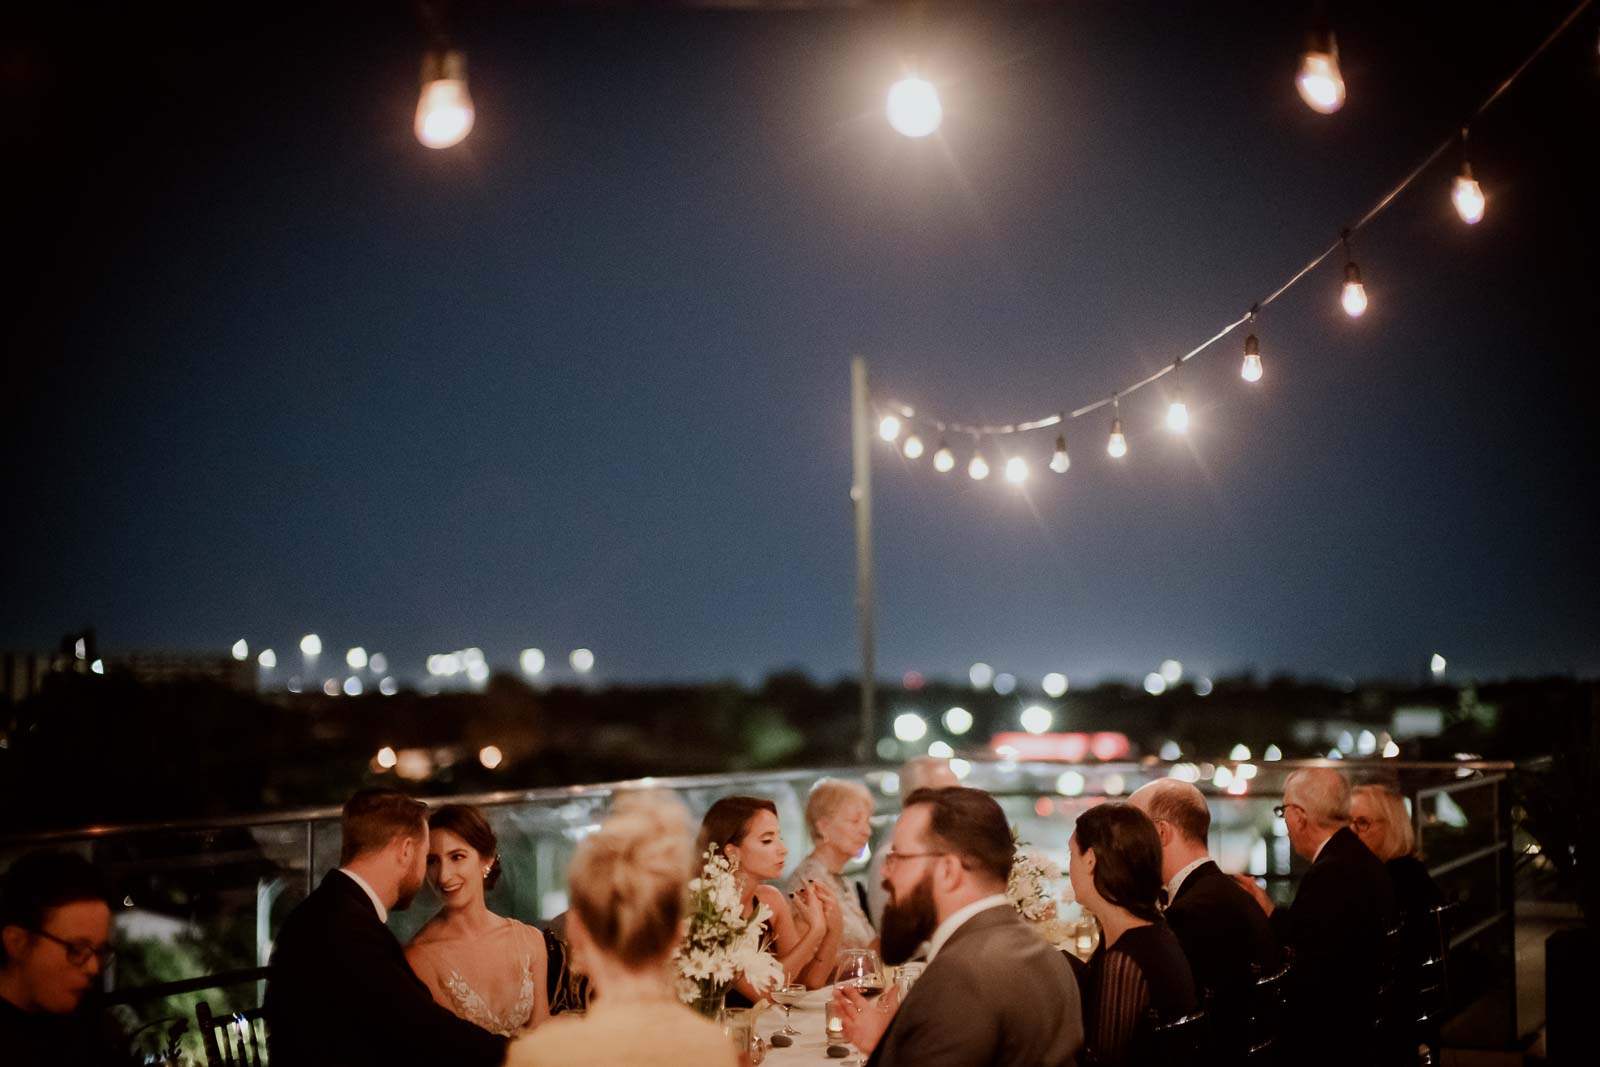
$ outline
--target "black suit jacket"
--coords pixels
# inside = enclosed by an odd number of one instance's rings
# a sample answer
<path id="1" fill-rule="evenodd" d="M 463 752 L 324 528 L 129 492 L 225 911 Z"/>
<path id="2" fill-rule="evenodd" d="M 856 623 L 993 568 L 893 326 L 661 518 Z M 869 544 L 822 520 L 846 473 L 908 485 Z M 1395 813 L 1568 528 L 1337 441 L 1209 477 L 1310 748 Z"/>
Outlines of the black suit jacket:
<path id="1" fill-rule="evenodd" d="M 437 1004 L 428 989 L 411 969 L 397 940 L 380 920 L 366 892 L 349 877 L 335 870 L 289 915 L 276 941 L 265 1001 L 270 1056 L 277 1067 L 393 1067 L 409 1064 L 437 1067 L 441 1063 L 470 1067 L 494 1067 L 504 1061 L 507 1041 L 464 1020 Z"/>
<path id="2" fill-rule="evenodd" d="M 1281 951 L 1266 914 L 1249 894 L 1220 869 L 1209 859 L 1188 874 L 1165 913 L 1166 921 L 1182 946 L 1198 985 L 1212 995 L 1213 1037 L 1234 1046 L 1246 1043 L 1249 1001 L 1256 975 L 1251 972 L 1254 965 L 1262 975 L 1274 972 L 1280 963 Z"/>
<path id="3" fill-rule="evenodd" d="M 1371 1054 L 1373 1037 L 1370 1024 L 1377 1011 L 1375 995 L 1387 949 L 1386 933 L 1398 926 L 1398 915 L 1390 877 L 1382 862 L 1347 828 L 1342 828 L 1329 839 L 1301 881 L 1292 905 L 1278 908 L 1272 915 L 1272 930 L 1295 952 L 1289 987 L 1289 1015 L 1296 1048 L 1312 1062 L 1348 1062 Z"/>

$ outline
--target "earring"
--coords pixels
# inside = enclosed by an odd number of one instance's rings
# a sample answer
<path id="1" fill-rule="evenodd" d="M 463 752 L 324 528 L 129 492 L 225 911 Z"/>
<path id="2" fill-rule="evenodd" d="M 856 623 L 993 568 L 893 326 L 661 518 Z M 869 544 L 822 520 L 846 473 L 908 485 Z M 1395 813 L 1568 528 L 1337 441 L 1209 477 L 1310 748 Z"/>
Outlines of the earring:
<path id="1" fill-rule="evenodd" d="M 483 870 L 483 874 L 486 879 L 492 870 L 492 866 L 486 866 Z"/>

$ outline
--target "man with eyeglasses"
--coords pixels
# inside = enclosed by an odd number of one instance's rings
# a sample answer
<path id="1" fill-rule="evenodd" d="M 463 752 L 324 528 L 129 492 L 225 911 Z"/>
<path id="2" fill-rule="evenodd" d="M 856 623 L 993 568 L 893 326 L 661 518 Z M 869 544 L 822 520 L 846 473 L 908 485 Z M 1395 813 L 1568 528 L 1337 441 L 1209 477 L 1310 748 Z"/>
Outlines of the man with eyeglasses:
<path id="1" fill-rule="evenodd" d="M 1300 881 L 1293 904 L 1277 908 L 1251 878 L 1236 876 L 1269 916 L 1274 932 L 1294 953 L 1289 986 L 1289 1026 L 1284 1030 L 1295 1058 L 1315 1063 L 1353 1063 L 1377 1055 L 1378 992 L 1391 948 L 1388 935 L 1399 923 L 1389 873 L 1349 827 L 1351 796 L 1349 783 L 1337 769 L 1319 767 L 1294 771 L 1285 781 L 1283 803 L 1275 812 L 1284 821 L 1293 852 L 1312 863 Z M 1334 1005 L 1341 1006 L 1337 1016 L 1329 1012 Z"/>
<path id="2" fill-rule="evenodd" d="M 847 1040 L 870 1055 L 869 1067 L 1073 1067 L 1084 1043 L 1079 989 L 1064 956 L 1024 925 L 1005 894 L 1014 852 L 1009 825 L 997 801 L 979 789 L 950 787 L 918 790 L 908 796 L 884 864 L 884 883 L 889 895 L 881 931 L 881 949 L 886 963 L 902 964 L 924 940 L 929 946 L 927 966 L 899 1008 L 865 999 L 858 990 L 842 985 L 834 993 Z"/>
<path id="3" fill-rule="evenodd" d="M 0 1059 L 9 1067 L 122 1064 L 128 1062 L 99 1019 L 84 1018 L 79 1008 L 111 959 L 109 943 L 111 916 L 102 879 L 90 863 L 74 853 L 37 851 L 19 858 L 6 873 L 0 893 Z"/>

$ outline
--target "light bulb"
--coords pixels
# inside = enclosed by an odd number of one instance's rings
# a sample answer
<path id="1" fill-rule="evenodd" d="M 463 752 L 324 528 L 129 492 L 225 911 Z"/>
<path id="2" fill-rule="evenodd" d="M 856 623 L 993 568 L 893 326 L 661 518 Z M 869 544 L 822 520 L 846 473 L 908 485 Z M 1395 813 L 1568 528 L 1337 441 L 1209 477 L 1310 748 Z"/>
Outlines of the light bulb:
<path id="1" fill-rule="evenodd" d="M 1021 456 L 1013 456 L 1006 460 L 1004 472 L 1005 479 L 1014 484 L 1021 484 L 1027 479 L 1028 473 L 1026 461 Z"/>
<path id="2" fill-rule="evenodd" d="M 1170 403 L 1166 418 L 1167 428 L 1174 433 L 1185 433 L 1189 426 L 1189 414 L 1181 393 Z"/>
<path id="3" fill-rule="evenodd" d="M 1339 110 L 1345 101 L 1345 85 L 1339 68 L 1337 47 L 1332 34 L 1323 36 L 1314 35 L 1310 46 L 1303 55 L 1295 83 L 1300 95 L 1307 105 L 1319 113 L 1330 114 Z"/>
<path id="4" fill-rule="evenodd" d="M 952 452 L 945 442 L 941 441 L 939 447 L 934 456 L 933 464 L 936 470 L 941 473 L 946 473 L 952 470 L 955 464 L 955 458 Z"/>
<path id="5" fill-rule="evenodd" d="M 901 420 L 896 416 L 891 414 L 882 417 L 879 424 L 878 431 L 880 438 L 885 441 L 891 442 L 897 439 L 901 429 Z"/>
<path id="6" fill-rule="evenodd" d="M 983 480 L 989 475 L 989 466 L 981 453 L 975 453 L 969 464 L 968 469 L 969 476 L 975 480 Z"/>
<path id="7" fill-rule="evenodd" d="M 1244 348 L 1244 357 L 1241 369 L 1241 377 L 1248 382 L 1257 382 L 1262 378 L 1263 370 L 1258 339 L 1252 334 L 1246 337 Z"/>
<path id="8" fill-rule="evenodd" d="M 1114 417 L 1107 446 L 1107 454 L 1113 458 L 1123 458 L 1127 453 L 1128 449 L 1125 437 L 1121 428 L 1120 419 Z"/>
<path id="9" fill-rule="evenodd" d="M 1359 318 L 1367 308 L 1368 302 L 1358 267 L 1352 261 L 1345 266 L 1345 282 L 1342 293 L 1341 302 L 1346 313 L 1353 318 Z"/>
<path id="10" fill-rule="evenodd" d="M 1064 435 L 1058 435 L 1055 450 L 1049 464 L 1051 470 L 1057 473 L 1065 473 L 1070 467 L 1070 459 L 1068 454 Z"/>
<path id="11" fill-rule="evenodd" d="M 942 120 L 942 108 L 936 88 L 928 81 L 915 77 L 907 77 L 897 82 L 890 88 L 887 99 L 886 114 L 891 127 L 904 136 L 913 139 L 925 137 L 936 131 Z"/>
<path id="12" fill-rule="evenodd" d="M 442 53 L 430 52 L 423 57 L 422 85 L 414 125 L 416 137 L 425 146 L 436 149 L 448 148 L 461 142 L 470 132 L 474 123 L 475 111 L 467 85 L 464 56 L 459 51 L 449 50 Z"/>
<path id="13" fill-rule="evenodd" d="M 903 453 L 906 458 L 915 460 L 924 453 L 924 446 L 920 438 L 913 433 L 907 436 L 903 444 Z"/>
<path id="14" fill-rule="evenodd" d="M 1462 173 L 1455 178 L 1452 194 L 1453 203 L 1462 220 L 1470 225 L 1478 223 L 1483 218 L 1486 205 L 1486 198 L 1477 182 L 1472 176 L 1470 164 L 1464 164 Z"/>

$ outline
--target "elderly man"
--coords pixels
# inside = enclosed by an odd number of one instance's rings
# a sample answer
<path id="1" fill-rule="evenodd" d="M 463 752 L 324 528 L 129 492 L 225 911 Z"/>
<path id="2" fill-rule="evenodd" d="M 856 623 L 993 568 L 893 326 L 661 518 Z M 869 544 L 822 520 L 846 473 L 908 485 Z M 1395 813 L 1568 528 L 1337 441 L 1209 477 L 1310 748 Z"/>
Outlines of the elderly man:
<path id="1" fill-rule="evenodd" d="M 1128 802 L 1143 811 L 1155 825 L 1162 847 L 1162 873 L 1168 898 L 1165 919 L 1182 946 L 1198 984 L 1212 995 L 1213 1038 L 1235 1053 L 1247 1050 L 1250 995 L 1256 975 L 1276 970 L 1282 955 L 1266 916 L 1245 891 L 1219 869 L 1208 853 L 1210 814 L 1204 796 L 1193 784 L 1170 778 L 1154 781 L 1133 792 Z"/>
<path id="2" fill-rule="evenodd" d="M 1290 906 L 1276 908 L 1252 879 L 1235 876 L 1269 916 L 1274 932 L 1295 952 L 1290 988 L 1288 1036 L 1298 1057 L 1316 1063 L 1350 1063 L 1376 1055 L 1377 990 L 1383 973 L 1388 934 L 1399 922 L 1390 879 L 1384 866 L 1350 829 L 1350 786 L 1342 774 L 1328 767 L 1296 771 L 1286 779 L 1283 804 L 1279 808 L 1294 852 L 1311 863 Z"/>
<path id="3" fill-rule="evenodd" d="M 954 787 L 960 784 L 950 765 L 950 759 L 924 755 L 905 761 L 898 773 L 899 794 L 903 799 L 920 789 Z M 885 835 L 884 845 L 873 854 L 865 878 L 867 911 L 874 928 L 881 930 L 882 916 L 887 899 L 883 878 L 883 859 L 894 828 L 891 824 L 889 834 Z"/>
<path id="4" fill-rule="evenodd" d="M 840 986 L 834 996 L 844 1018 L 844 1035 L 880 1067 L 1059 1067 L 1075 1064 L 1084 1042 L 1078 986 L 1064 957 L 1025 926 L 1004 894 L 1014 853 L 1009 826 L 996 800 L 980 790 L 951 787 L 919 790 L 908 796 L 884 865 L 889 896 L 880 937 L 885 960 L 901 963 L 926 939 L 930 946 L 928 967 L 897 1011 L 866 1000 L 853 988 Z"/>
<path id="5" fill-rule="evenodd" d="M 394 790 L 370 789 L 355 793 L 343 808 L 342 863 L 288 917 L 276 943 L 265 1002 L 271 1060 L 300 1067 L 390 1067 L 446 1063 L 463 1067 L 494 1067 L 505 1059 L 506 1040 L 466 1021 L 437 1004 L 427 986 L 413 972 L 398 941 L 385 926 L 389 910 L 406 909 L 424 883 L 428 846 L 427 806 Z"/>

